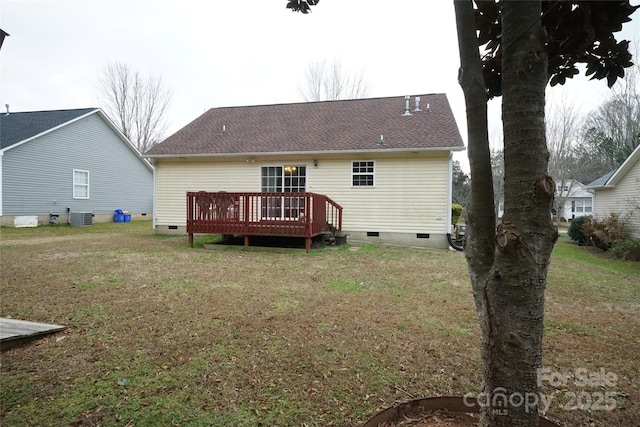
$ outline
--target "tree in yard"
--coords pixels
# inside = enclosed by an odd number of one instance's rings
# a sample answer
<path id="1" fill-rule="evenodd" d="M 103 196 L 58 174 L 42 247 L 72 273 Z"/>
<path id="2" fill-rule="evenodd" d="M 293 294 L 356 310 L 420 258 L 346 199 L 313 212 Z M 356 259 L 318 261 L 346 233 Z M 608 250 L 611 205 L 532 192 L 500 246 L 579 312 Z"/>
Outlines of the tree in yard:
<path id="1" fill-rule="evenodd" d="M 470 194 L 470 178 L 462 169 L 459 161 L 453 161 L 452 169 L 452 202 L 462 206 L 466 206 L 469 200 Z"/>
<path id="2" fill-rule="evenodd" d="M 152 76 L 145 79 L 139 72 L 131 70 L 128 65 L 118 62 L 107 65 L 99 76 L 100 91 L 99 100 L 102 108 L 115 123 L 123 134 L 134 144 L 140 153 L 147 151 L 151 146 L 160 141 L 166 128 L 166 116 L 171 99 L 171 92 L 164 87 L 161 78 Z"/>
<path id="3" fill-rule="evenodd" d="M 574 103 L 564 98 L 555 103 L 548 103 L 545 115 L 546 133 L 547 146 L 549 151 L 548 171 L 555 181 L 557 190 L 555 195 L 553 207 L 556 213 L 556 225 L 559 225 L 565 210 L 565 204 L 577 188 L 576 182 L 583 178 L 593 166 L 593 162 L 585 161 L 581 162 L 578 158 L 579 142 L 579 130 L 580 120 Z"/>
<path id="4" fill-rule="evenodd" d="M 606 78 L 610 88 L 631 64 L 627 41 L 618 43 L 613 35 L 637 8 L 626 1 L 569 1 L 563 2 L 458 0 L 454 2 L 461 65 L 458 78 L 464 93 L 467 112 L 468 150 L 471 173 L 471 200 L 467 210 L 467 238 L 465 251 L 482 334 L 481 350 L 483 370 L 482 426 L 538 426 L 539 370 L 542 366 L 542 343 L 546 279 L 552 247 L 557 238 L 557 230 L 549 218 L 555 191 L 555 182 L 548 172 L 549 153 L 545 136 L 545 89 L 549 81 L 552 85 L 561 84 L 578 73 L 577 63 L 587 64 L 586 74 L 598 79 Z M 504 144 L 504 215 L 497 227 L 494 207 L 494 194 L 487 121 L 487 98 L 501 95 Z M 289 1 L 288 7 L 299 5 L 306 1 Z M 495 393 L 502 395 L 504 399 L 493 399 Z M 479 46 L 484 46 L 485 53 L 481 56 Z"/>
<path id="5" fill-rule="evenodd" d="M 491 168 L 493 177 L 494 207 L 496 218 L 499 218 L 500 207 L 504 200 L 504 154 L 502 149 L 498 149 L 494 150 L 491 150 L 490 155 Z"/>
<path id="6" fill-rule="evenodd" d="M 335 59 L 329 63 L 325 60 L 311 62 L 308 66 L 305 73 L 305 83 L 298 89 L 305 101 L 314 101 L 337 100 L 362 98 L 368 94 L 369 86 L 365 80 L 362 72 L 350 74 L 344 71 L 341 61 Z"/>
<path id="7" fill-rule="evenodd" d="M 640 143 L 640 64 L 635 64 L 626 74 L 625 79 L 615 86 L 601 107 L 591 112 L 588 116 L 584 125 L 586 129 L 584 136 L 584 159 L 597 159 L 602 165 L 598 176 L 613 170 L 623 162 Z M 636 46 L 636 54 L 640 53 L 640 49 Z"/>

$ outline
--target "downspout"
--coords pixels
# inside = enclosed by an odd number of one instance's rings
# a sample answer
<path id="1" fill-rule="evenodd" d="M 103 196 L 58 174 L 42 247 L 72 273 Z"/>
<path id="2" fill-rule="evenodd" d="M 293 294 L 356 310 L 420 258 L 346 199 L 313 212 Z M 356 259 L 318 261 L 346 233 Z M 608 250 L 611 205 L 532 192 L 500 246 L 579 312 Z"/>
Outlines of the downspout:
<path id="1" fill-rule="evenodd" d="M 448 163 L 447 178 L 447 204 L 446 202 L 447 210 L 446 216 L 447 220 L 447 239 L 450 246 L 454 249 L 458 251 L 463 251 L 463 247 L 456 245 L 451 236 L 452 226 L 452 211 L 451 207 L 452 201 L 452 194 L 453 162 L 452 158 L 453 154 L 450 150 Z"/>
<path id="2" fill-rule="evenodd" d="M 156 230 L 157 214 L 157 174 L 156 176 L 157 167 L 156 162 L 152 160 L 151 162 L 153 166 L 153 192 L 152 207 L 153 211 L 152 218 L 152 226 L 154 231 Z"/>

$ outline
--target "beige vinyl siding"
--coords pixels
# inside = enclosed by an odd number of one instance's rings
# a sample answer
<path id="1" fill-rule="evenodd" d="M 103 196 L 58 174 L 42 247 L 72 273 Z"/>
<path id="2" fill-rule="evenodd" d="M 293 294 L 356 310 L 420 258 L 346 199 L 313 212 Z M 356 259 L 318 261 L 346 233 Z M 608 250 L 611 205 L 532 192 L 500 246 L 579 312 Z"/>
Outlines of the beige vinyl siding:
<path id="1" fill-rule="evenodd" d="M 163 161 L 158 162 L 156 176 L 157 193 L 156 200 L 156 225 L 169 225 L 186 226 L 186 193 L 192 191 L 212 191 L 243 192 L 260 190 L 260 168 L 257 163 L 239 162 L 180 162 L 176 163 Z"/>
<path id="2" fill-rule="evenodd" d="M 327 195 L 343 207 L 343 231 L 446 234 L 447 229 L 448 152 L 393 154 L 383 157 L 370 155 L 334 156 L 314 157 L 264 158 L 249 162 L 245 158 L 225 161 L 157 161 L 157 226 L 170 225 L 184 226 L 186 222 L 186 191 L 216 191 L 239 192 L 260 191 L 260 166 L 277 165 L 307 165 L 307 191 Z M 375 187 L 351 187 L 351 161 L 375 160 Z M 315 157 L 318 161 L 318 167 L 312 165 Z"/>
<path id="3" fill-rule="evenodd" d="M 640 160 L 618 181 L 614 188 L 606 189 L 597 189 L 595 193 L 595 215 L 599 217 L 603 217 L 613 213 L 619 213 L 626 221 L 629 230 L 633 238 L 640 238 Z"/>
<path id="4" fill-rule="evenodd" d="M 343 229 L 347 231 L 414 233 L 446 233 L 447 203 L 447 177 L 448 157 L 443 155 L 426 157 L 413 156 L 405 158 L 372 158 L 356 157 L 321 161 L 317 169 L 312 168 L 309 173 L 309 191 L 328 195 L 343 207 Z M 351 165 L 353 160 L 375 160 L 375 187 L 351 187 Z"/>

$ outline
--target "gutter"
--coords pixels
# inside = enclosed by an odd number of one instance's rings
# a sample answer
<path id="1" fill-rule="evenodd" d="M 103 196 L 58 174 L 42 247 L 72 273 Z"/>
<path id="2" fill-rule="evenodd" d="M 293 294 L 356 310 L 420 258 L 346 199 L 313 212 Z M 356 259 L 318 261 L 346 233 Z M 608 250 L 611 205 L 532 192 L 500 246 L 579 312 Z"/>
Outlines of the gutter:
<path id="1" fill-rule="evenodd" d="M 159 154 L 158 155 L 148 154 L 143 156 L 147 158 L 190 158 L 219 157 L 226 158 L 231 157 L 254 156 L 274 156 L 297 155 L 312 155 L 335 154 L 358 154 L 397 153 L 416 153 L 420 152 L 455 151 L 462 151 L 467 148 L 463 146 L 461 147 L 443 147 L 423 148 L 419 149 L 413 148 L 384 149 L 374 150 L 369 149 L 353 150 L 336 150 L 314 151 L 296 151 L 274 152 L 247 152 L 225 153 L 214 153 L 182 154 L 178 153 L 170 154 Z"/>

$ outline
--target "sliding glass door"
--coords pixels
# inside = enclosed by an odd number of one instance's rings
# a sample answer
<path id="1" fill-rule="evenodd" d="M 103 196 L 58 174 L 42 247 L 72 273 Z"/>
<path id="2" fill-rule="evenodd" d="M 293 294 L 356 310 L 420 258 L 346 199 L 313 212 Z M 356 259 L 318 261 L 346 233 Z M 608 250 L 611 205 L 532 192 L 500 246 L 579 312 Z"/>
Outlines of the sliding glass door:
<path id="1" fill-rule="evenodd" d="M 306 192 L 306 166 L 290 165 L 284 165 L 282 166 L 263 166 L 261 169 L 261 192 L 267 192 L 290 193 Z M 304 198 L 284 195 L 262 197 L 262 201 L 261 210 L 263 219 L 284 220 L 294 219 L 299 220 L 304 214 Z"/>

